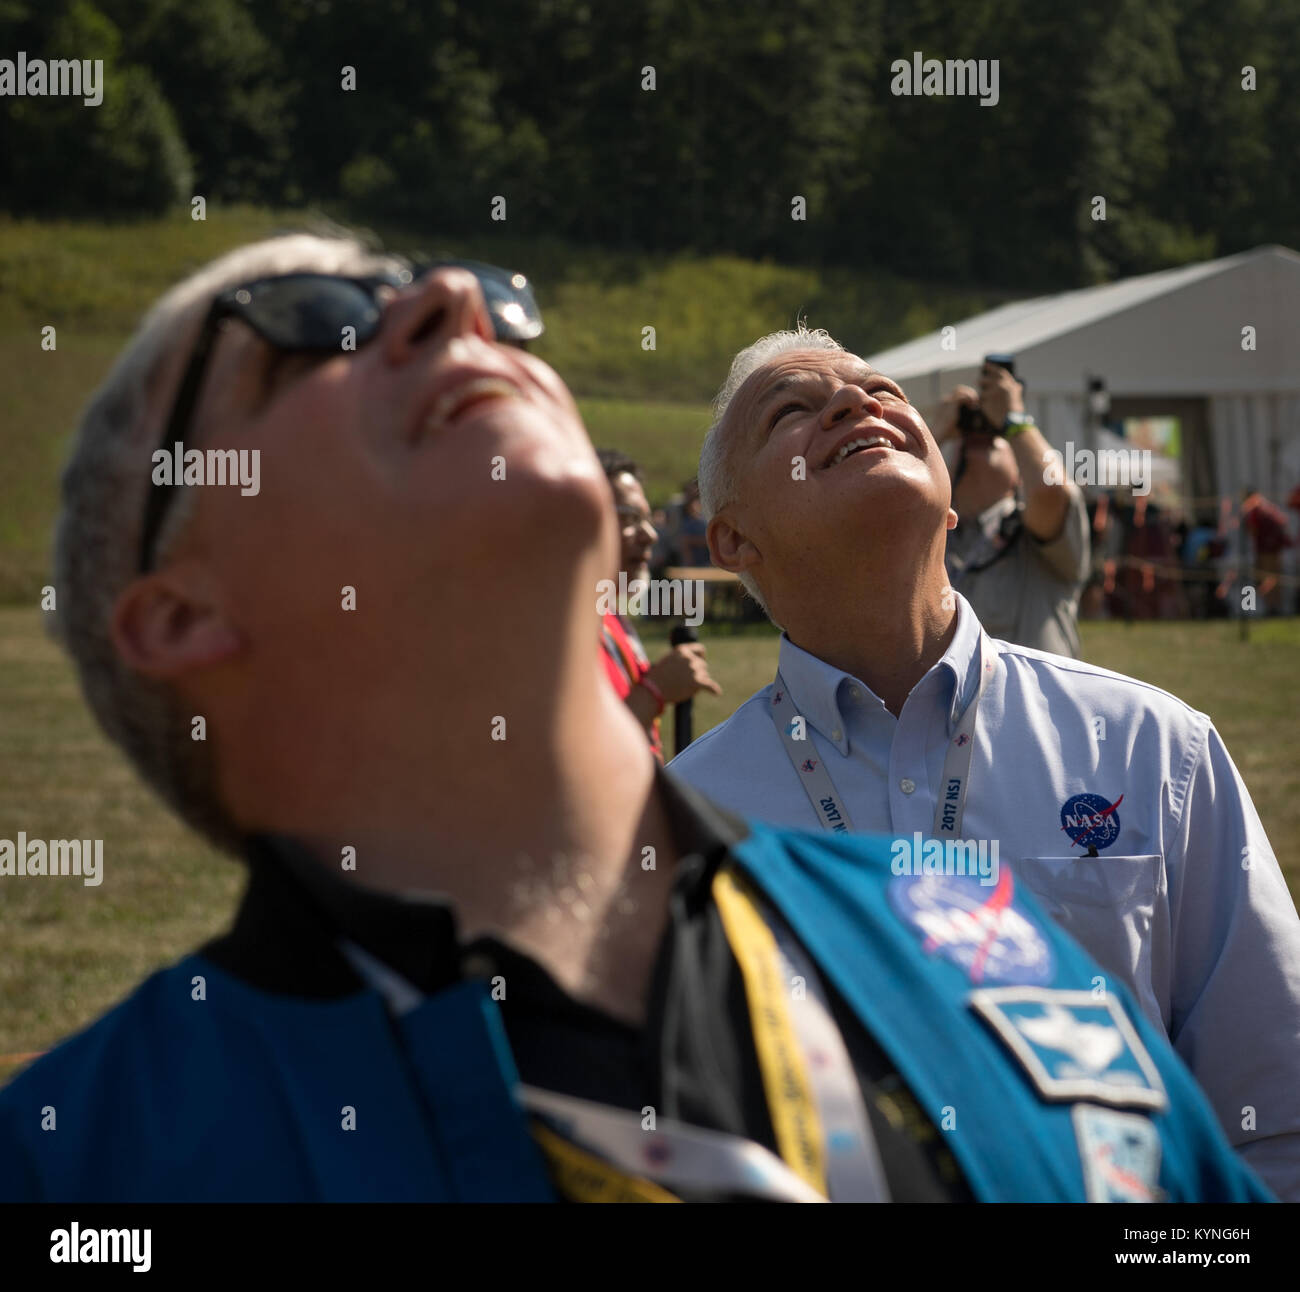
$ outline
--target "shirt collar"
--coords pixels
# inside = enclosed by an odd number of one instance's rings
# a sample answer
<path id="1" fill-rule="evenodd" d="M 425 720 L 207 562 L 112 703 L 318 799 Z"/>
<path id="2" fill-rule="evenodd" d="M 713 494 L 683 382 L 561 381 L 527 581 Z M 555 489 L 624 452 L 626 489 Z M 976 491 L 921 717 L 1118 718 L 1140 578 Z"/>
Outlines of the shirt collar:
<path id="1" fill-rule="evenodd" d="M 358 944 L 427 993 L 448 986 L 460 977 L 460 954 L 455 913 L 451 903 L 432 894 L 391 894 L 342 878 L 297 840 L 285 835 L 262 835 L 250 840 L 247 852 L 253 873 L 270 872 L 278 877 L 286 897 L 308 908 L 332 942 L 340 936 Z"/>
<path id="2" fill-rule="evenodd" d="M 860 680 L 813 655 L 794 643 L 783 632 L 780 644 L 779 679 L 784 682 L 796 711 L 845 757 L 850 749 L 846 723 L 840 708 L 841 695 L 853 687 L 860 688 L 868 703 L 873 702 L 883 708 L 883 702 Z"/>
<path id="3" fill-rule="evenodd" d="M 983 628 L 969 603 L 960 593 L 954 593 L 957 613 L 957 626 L 951 643 L 934 669 L 946 670 L 953 682 L 948 713 L 949 735 L 954 730 L 966 708 L 973 700 L 978 690 L 980 667 L 980 641 L 983 634 Z"/>
<path id="4" fill-rule="evenodd" d="M 885 704 L 864 682 L 809 653 L 781 634 L 779 671 L 797 711 L 845 757 L 849 752 L 848 726 L 840 706 L 852 687 L 860 688 L 867 700 L 883 708 Z M 968 602 L 960 594 L 954 593 L 957 615 L 956 631 L 943 656 L 915 686 L 913 693 L 938 686 L 937 698 L 947 699 L 949 735 L 977 690 L 979 679 L 979 641 L 983 629 Z"/>

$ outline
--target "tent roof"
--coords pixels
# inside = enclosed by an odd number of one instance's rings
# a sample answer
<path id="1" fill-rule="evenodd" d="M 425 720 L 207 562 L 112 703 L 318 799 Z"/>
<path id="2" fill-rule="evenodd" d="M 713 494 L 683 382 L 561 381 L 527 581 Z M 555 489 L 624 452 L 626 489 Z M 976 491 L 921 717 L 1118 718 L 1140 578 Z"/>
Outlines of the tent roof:
<path id="1" fill-rule="evenodd" d="M 1082 393 L 1088 373 L 1102 375 L 1113 394 L 1190 394 L 1300 388 L 1300 369 L 1293 360 L 1293 338 L 1300 333 L 1300 254 L 1281 246 L 1264 246 L 1231 256 L 1063 293 L 1015 302 L 956 323 L 955 348 L 942 348 L 942 329 L 869 357 L 870 364 L 902 382 L 931 381 L 932 394 L 975 375 L 986 352 L 1011 352 L 1017 356 L 1017 370 L 1036 392 Z M 1242 351 L 1242 327 L 1256 328 L 1256 350 Z"/>

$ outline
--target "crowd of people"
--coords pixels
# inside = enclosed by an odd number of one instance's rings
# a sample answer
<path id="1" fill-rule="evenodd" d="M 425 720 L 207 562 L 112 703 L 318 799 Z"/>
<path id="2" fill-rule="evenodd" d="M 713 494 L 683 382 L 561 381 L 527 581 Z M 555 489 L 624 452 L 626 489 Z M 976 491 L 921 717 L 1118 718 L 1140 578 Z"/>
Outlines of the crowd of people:
<path id="1" fill-rule="evenodd" d="M 1232 618 L 1283 614 L 1295 603 L 1295 579 L 1283 569 L 1283 553 L 1297 544 L 1287 512 L 1250 485 L 1236 498 L 1225 496 L 1169 506 L 1148 503 L 1145 498 L 1100 493 L 1087 504 L 1093 543 L 1092 569 L 1080 603 L 1083 617 L 1135 620 Z M 1289 508 L 1300 512 L 1300 488 L 1291 495 Z"/>
<path id="2" fill-rule="evenodd" d="M 664 769 L 654 755 L 664 705 L 713 684 L 704 648 L 680 646 L 652 665 L 631 624 L 598 612 L 593 589 L 615 571 L 648 571 L 655 527 L 635 463 L 594 451 L 563 378 L 525 350 L 542 325 L 520 275 L 462 263 L 422 273 L 349 240 L 286 236 L 234 250 L 176 286 L 156 304 L 85 412 L 64 479 L 56 558 L 60 632 L 101 725 L 181 818 L 248 867 L 249 884 L 232 929 L 165 970 L 0 1091 L 0 1200 L 1249 1201 L 1300 1196 L 1300 923 L 1246 787 L 1209 719 L 1150 686 L 1080 663 L 1072 617 L 1087 570 L 1088 519 L 1075 485 L 1039 486 L 1046 447 L 1005 368 L 952 401 L 985 417 L 957 446 L 957 470 L 903 388 L 819 331 L 776 332 L 743 349 L 725 375 L 674 541 L 733 573 L 782 632 L 776 676 Z M 174 441 L 261 451 L 261 492 L 150 484 L 151 450 Z"/>

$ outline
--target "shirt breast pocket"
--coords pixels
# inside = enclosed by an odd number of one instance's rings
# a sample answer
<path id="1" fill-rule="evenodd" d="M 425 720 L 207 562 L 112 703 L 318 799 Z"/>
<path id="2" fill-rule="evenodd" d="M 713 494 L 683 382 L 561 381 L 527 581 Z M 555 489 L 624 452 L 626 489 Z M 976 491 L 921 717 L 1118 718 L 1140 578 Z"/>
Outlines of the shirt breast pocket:
<path id="1" fill-rule="evenodd" d="M 1104 969 L 1119 976 L 1137 995 L 1145 1011 L 1158 1022 L 1160 1013 L 1152 977 L 1152 928 L 1164 883 L 1164 863 L 1161 854 L 1085 857 L 1077 856 L 1024 858 L 1013 866 L 1017 880 L 1037 897 L 1050 916 L 1097 960 Z"/>

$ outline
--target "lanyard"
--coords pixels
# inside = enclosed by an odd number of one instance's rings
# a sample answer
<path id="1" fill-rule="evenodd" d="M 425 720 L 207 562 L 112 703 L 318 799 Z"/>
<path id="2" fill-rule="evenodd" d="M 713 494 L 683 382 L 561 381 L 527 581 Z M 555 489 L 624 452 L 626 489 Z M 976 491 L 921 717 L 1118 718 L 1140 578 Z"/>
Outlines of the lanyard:
<path id="1" fill-rule="evenodd" d="M 795 738 L 794 725 L 800 718 L 794 708 L 786 683 L 778 669 L 771 709 L 772 719 L 782 739 L 784 748 L 823 827 L 830 831 L 844 833 L 852 829 L 852 823 L 846 807 L 840 799 L 823 761 L 810 740 Z"/>
<path id="2" fill-rule="evenodd" d="M 827 1199 L 808 1186 L 783 1160 L 752 1140 L 659 1117 L 652 1132 L 645 1129 L 640 1116 L 634 1112 L 520 1084 L 517 1090 L 520 1100 L 537 1119 L 532 1134 L 547 1158 L 557 1186 L 564 1196 L 583 1202 L 614 1201 L 670 1202 L 679 1200 L 668 1188 L 722 1191 L 771 1201 L 824 1203 Z"/>
<path id="3" fill-rule="evenodd" d="M 602 626 L 603 647 L 615 665 L 627 681 L 629 687 L 636 687 L 640 670 L 637 667 L 634 652 L 631 658 L 624 652 L 611 631 L 607 626 Z"/>
<path id="4" fill-rule="evenodd" d="M 678 1201 L 669 1188 L 711 1189 L 780 1201 L 887 1201 L 887 1186 L 855 1072 L 825 1000 L 816 971 L 786 927 L 767 910 L 747 880 L 727 865 L 714 876 L 713 893 L 727 938 L 741 970 L 762 1077 L 780 1157 L 752 1140 L 659 1117 L 650 1132 L 635 1113 L 521 1085 L 518 1096 L 535 1119 L 532 1130 L 562 1194 L 578 1201 Z M 390 1011 L 399 1017 L 416 1007 L 424 996 L 406 979 L 352 942 L 342 941 L 339 948 L 363 979 L 381 993 Z"/>
<path id="5" fill-rule="evenodd" d="M 812 1189 L 837 1201 L 886 1201 L 884 1176 L 852 1063 L 821 992 L 818 975 L 782 921 L 763 905 L 749 882 L 731 867 L 722 867 L 714 879 L 713 892 L 726 935 L 742 971 L 766 1097 L 780 1154 Z"/>
<path id="6" fill-rule="evenodd" d="M 979 681 L 975 696 L 966 707 L 947 746 L 934 818 L 933 835 L 937 838 L 960 838 L 969 783 L 978 708 L 996 665 L 996 657 L 982 631 L 978 643 Z M 853 829 L 847 808 L 838 793 L 823 760 L 810 741 L 795 739 L 793 726 L 798 718 L 785 681 L 778 670 L 771 708 L 772 718 L 787 754 L 823 827 L 834 832 L 845 832 Z"/>
<path id="7" fill-rule="evenodd" d="M 794 1025 L 805 1053 L 812 1059 L 811 1078 L 824 1127 L 827 1148 L 826 1171 L 830 1199 L 837 1201 L 888 1201 L 888 1185 L 863 1101 L 862 1091 L 839 1028 L 835 1025 L 817 971 L 782 920 L 772 919 L 771 923 L 788 984 L 801 983 L 806 995 L 792 1007 Z"/>
<path id="8" fill-rule="evenodd" d="M 627 643 L 626 651 L 606 623 L 602 624 L 603 647 L 630 692 L 638 686 L 642 677 L 649 671 L 649 660 L 635 631 L 620 620 L 619 624 Z M 651 747 L 657 759 L 663 763 L 663 754 L 660 718 L 656 717 L 652 722 L 649 737 Z"/>
<path id="9" fill-rule="evenodd" d="M 619 623 L 622 628 L 629 647 L 641 671 L 647 670 L 651 664 L 643 644 L 633 624 L 628 620 L 620 618 Z"/>

